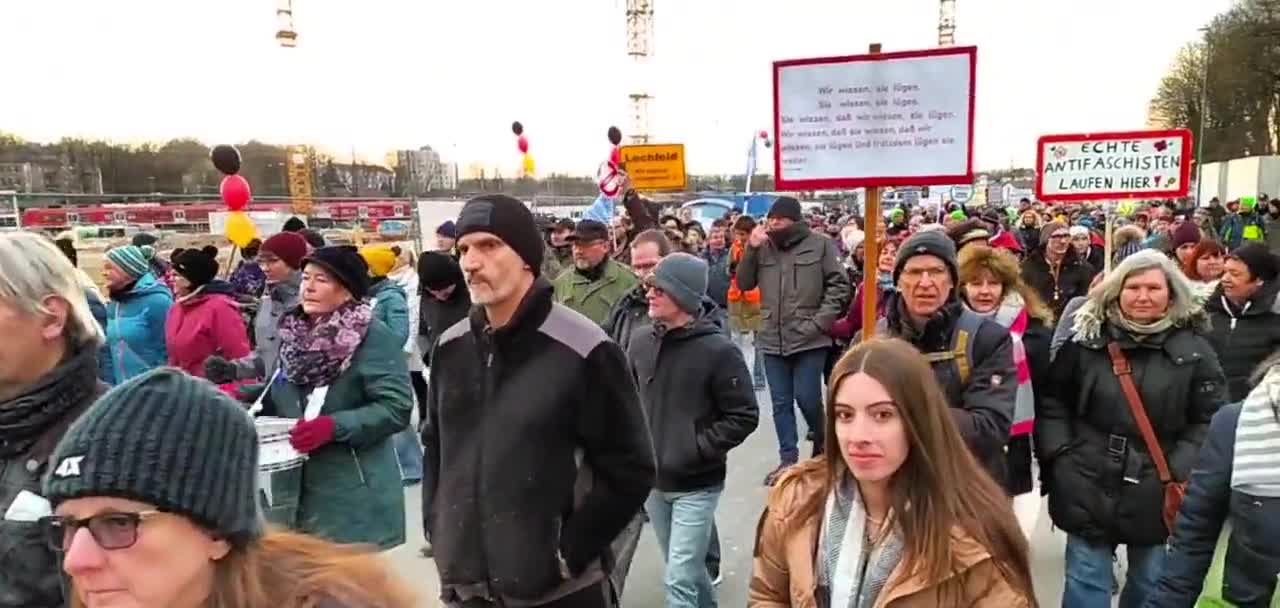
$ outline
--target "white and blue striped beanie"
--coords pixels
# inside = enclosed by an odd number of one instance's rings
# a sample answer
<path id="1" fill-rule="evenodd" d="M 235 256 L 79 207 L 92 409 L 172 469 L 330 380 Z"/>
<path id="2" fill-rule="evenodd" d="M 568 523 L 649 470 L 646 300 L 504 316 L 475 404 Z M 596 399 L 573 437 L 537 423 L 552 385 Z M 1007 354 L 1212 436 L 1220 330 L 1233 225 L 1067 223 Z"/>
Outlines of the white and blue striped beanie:
<path id="1" fill-rule="evenodd" d="M 151 271 L 150 261 L 154 256 L 154 248 L 148 245 L 139 246 L 127 245 L 108 250 L 106 256 L 109 260 L 124 272 L 136 280 Z"/>

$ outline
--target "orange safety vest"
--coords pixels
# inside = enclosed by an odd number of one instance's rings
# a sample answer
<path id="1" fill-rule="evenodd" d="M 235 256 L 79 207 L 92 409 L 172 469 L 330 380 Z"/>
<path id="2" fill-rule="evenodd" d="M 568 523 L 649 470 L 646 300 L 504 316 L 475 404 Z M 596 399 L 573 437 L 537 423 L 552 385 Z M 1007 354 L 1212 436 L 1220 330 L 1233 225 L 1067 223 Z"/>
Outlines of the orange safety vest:
<path id="1" fill-rule="evenodd" d="M 730 262 L 735 268 L 727 294 L 727 301 L 732 303 L 743 302 L 750 304 L 759 304 L 761 300 L 760 292 L 758 287 L 754 289 L 744 292 L 738 287 L 736 279 L 736 268 L 744 252 L 744 246 L 742 242 L 735 241 L 731 246 Z"/>

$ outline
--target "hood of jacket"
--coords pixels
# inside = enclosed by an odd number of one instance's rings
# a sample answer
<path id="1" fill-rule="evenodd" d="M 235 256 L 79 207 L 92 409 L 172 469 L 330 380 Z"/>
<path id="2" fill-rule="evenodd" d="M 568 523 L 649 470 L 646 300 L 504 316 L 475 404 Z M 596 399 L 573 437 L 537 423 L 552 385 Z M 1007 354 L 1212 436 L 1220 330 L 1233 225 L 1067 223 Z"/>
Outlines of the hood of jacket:
<path id="1" fill-rule="evenodd" d="M 397 292 L 401 298 L 407 298 L 405 290 L 400 284 L 388 277 L 384 277 L 371 285 L 369 292 L 369 297 L 373 299 L 377 300 L 394 295 L 393 292 Z"/>
<path id="2" fill-rule="evenodd" d="M 1225 296 L 1220 280 L 1205 305 L 1210 312 L 1228 313 L 1225 306 L 1229 304 L 1233 307 L 1230 312 L 1234 316 L 1245 317 L 1256 316 L 1268 313 L 1280 314 L 1280 283 L 1280 279 L 1274 279 L 1263 284 L 1246 302 L 1247 306 L 1238 307 L 1228 302 L 1224 303 Z"/>
<path id="3" fill-rule="evenodd" d="M 1161 269 L 1167 278 L 1171 293 L 1167 316 L 1171 317 L 1174 327 L 1190 327 L 1201 333 L 1207 333 L 1210 327 L 1210 321 L 1203 302 L 1197 295 L 1198 289 L 1176 266 L 1172 260 L 1160 252 L 1148 249 L 1131 255 L 1113 269 L 1098 286 L 1093 289 L 1085 302 L 1075 314 L 1072 330 L 1075 335 L 1074 340 L 1081 343 L 1095 343 L 1103 337 L 1103 328 L 1108 324 L 1111 305 L 1118 300 L 1125 280 L 1132 274 L 1155 268 Z"/>
<path id="4" fill-rule="evenodd" d="M 168 287 L 162 283 L 152 271 L 144 274 L 134 282 L 130 288 L 124 291 L 111 293 L 111 299 L 119 301 L 124 301 L 153 294 L 163 294 L 173 296 Z"/>
<path id="5" fill-rule="evenodd" d="M 288 305 L 296 304 L 298 300 L 300 292 L 301 274 L 299 271 L 292 271 L 286 279 L 275 283 L 268 283 L 267 288 L 270 298 L 278 302 L 282 302 Z"/>
<path id="6" fill-rule="evenodd" d="M 715 321 L 712 317 L 704 312 L 687 325 L 670 330 L 659 324 L 653 324 L 653 331 L 662 341 L 680 341 L 692 339 L 704 336 L 723 333 L 722 326 Z"/>
<path id="7" fill-rule="evenodd" d="M 183 298 L 178 298 L 177 303 L 184 307 L 190 307 L 195 306 L 211 298 L 220 298 L 224 297 L 234 300 L 236 296 L 234 286 L 225 280 L 215 279 Z"/>

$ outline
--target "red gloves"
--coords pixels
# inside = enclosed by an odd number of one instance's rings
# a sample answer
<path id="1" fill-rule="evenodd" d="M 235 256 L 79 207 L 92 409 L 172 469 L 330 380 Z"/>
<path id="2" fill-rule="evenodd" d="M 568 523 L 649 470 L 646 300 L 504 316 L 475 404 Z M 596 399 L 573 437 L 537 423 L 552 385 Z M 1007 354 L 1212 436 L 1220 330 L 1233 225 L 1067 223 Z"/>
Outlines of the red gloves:
<path id="1" fill-rule="evenodd" d="M 329 416 L 320 416 L 309 421 L 301 420 L 290 430 L 290 443 L 295 450 L 304 453 L 309 453 L 327 444 L 333 440 L 335 429 L 335 420 Z"/>

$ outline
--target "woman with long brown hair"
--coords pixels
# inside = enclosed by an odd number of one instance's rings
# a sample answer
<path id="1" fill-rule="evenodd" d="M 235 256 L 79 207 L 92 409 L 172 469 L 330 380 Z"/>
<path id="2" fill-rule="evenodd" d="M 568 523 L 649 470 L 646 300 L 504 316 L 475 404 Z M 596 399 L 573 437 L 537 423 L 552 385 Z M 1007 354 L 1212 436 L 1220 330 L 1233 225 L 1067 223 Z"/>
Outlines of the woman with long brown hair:
<path id="1" fill-rule="evenodd" d="M 106 393 L 72 426 L 53 451 L 43 489 L 53 513 L 39 520 L 47 543 L 56 553 L 69 582 L 67 604 L 73 608 L 407 608 L 415 605 L 413 595 L 368 547 L 336 545 L 320 539 L 266 528 L 257 505 L 258 443 L 253 422 L 237 402 L 219 392 L 215 385 L 172 368 L 161 368 L 135 378 Z"/>
<path id="2" fill-rule="evenodd" d="M 1028 546 L 1003 491 L 974 458 L 951 420 L 947 402 L 930 368 L 918 351 L 900 339 L 866 341 L 847 352 L 832 370 L 826 413 L 827 456 L 812 459 L 786 471 L 772 489 L 758 528 L 749 598 L 749 606 L 828 606 L 832 608 L 917 608 L 947 606 L 1010 608 L 1036 606 L 1028 561 Z"/>

